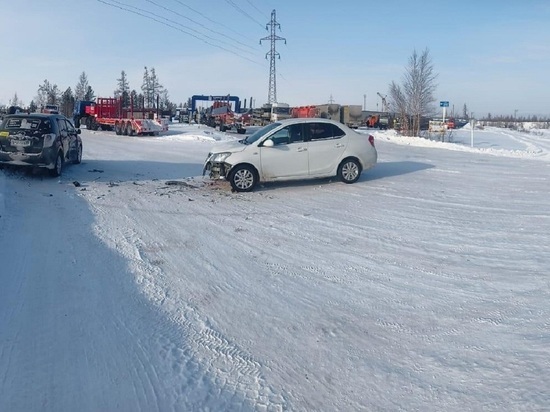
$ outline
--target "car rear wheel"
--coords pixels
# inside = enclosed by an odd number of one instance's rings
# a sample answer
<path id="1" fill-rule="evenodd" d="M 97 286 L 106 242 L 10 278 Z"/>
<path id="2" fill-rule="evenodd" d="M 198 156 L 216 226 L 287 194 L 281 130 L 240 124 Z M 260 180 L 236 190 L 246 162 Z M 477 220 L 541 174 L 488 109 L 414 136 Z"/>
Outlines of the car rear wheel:
<path id="1" fill-rule="evenodd" d="M 258 179 L 256 174 L 252 167 L 246 165 L 242 165 L 237 167 L 230 173 L 229 180 L 231 185 L 234 190 L 238 192 L 249 192 L 253 190 L 257 183 Z"/>
<path id="2" fill-rule="evenodd" d="M 78 144 L 77 153 L 76 157 L 74 161 L 75 164 L 80 164 L 82 160 L 82 153 L 83 151 L 82 144 Z"/>
<path id="3" fill-rule="evenodd" d="M 54 166 L 54 168 L 49 171 L 51 176 L 54 177 L 58 177 L 61 175 L 63 166 L 63 159 L 62 152 L 58 152 Z"/>
<path id="4" fill-rule="evenodd" d="M 340 165 L 338 171 L 338 176 L 342 182 L 349 184 L 354 183 L 359 179 L 361 172 L 361 166 L 357 160 L 353 159 L 345 159 Z"/>

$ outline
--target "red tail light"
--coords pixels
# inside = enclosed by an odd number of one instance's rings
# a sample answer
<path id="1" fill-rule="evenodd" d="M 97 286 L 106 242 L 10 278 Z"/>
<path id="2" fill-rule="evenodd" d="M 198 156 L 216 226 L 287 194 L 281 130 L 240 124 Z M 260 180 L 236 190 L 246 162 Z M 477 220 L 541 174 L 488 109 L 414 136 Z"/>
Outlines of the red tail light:
<path id="1" fill-rule="evenodd" d="M 374 140 L 374 136 L 370 135 L 369 135 L 368 139 L 370 144 L 374 147 L 375 147 Z"/>

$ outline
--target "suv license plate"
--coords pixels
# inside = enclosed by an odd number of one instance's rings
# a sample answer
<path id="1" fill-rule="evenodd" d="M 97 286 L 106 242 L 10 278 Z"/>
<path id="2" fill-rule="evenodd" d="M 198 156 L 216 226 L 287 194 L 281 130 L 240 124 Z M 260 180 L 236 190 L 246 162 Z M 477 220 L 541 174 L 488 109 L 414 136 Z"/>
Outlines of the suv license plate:
<path id="1" fill-rule="evenodd" d="M 14 146 L 18 146 L 23 147 L 29 146 L 31 145 L 31 141 L 29 140 L 11 140 L 11 144 Z"/>

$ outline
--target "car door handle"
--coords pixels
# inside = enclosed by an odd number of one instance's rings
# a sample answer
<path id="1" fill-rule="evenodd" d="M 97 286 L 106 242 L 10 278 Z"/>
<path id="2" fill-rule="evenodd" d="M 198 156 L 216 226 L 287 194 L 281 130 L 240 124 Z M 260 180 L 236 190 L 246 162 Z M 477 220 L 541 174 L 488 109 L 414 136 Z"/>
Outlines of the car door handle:
<path id="1" fill-rule="evenodd" d="M 301 147 L 297 148 L 297 151 L 300 152 L 307 151 L 307 147 Z"/>
<path id="2" fill-rule="evenodd" d="M 344 144 L 336 144 L 336 147 L 339 148 L 344 147 Z"/>

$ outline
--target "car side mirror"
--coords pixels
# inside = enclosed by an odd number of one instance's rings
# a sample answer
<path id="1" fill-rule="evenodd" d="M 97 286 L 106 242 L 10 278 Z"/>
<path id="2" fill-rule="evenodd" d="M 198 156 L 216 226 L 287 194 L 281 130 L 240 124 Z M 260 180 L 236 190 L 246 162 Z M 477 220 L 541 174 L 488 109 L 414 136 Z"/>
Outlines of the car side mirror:
<path id="1" fill-rule="evenodd" d="M 81 134 L 81 129 L 79 128 L 77 128 L 76 131 L 77 134 Z"/>
<path id="2" fill-rule="evenodd" d="M 275 144 L 274 144 L 273 140 L 269 139 L 268 139 L 264 141 L 263 144 L 264 147 L 274 147 Z"/>

